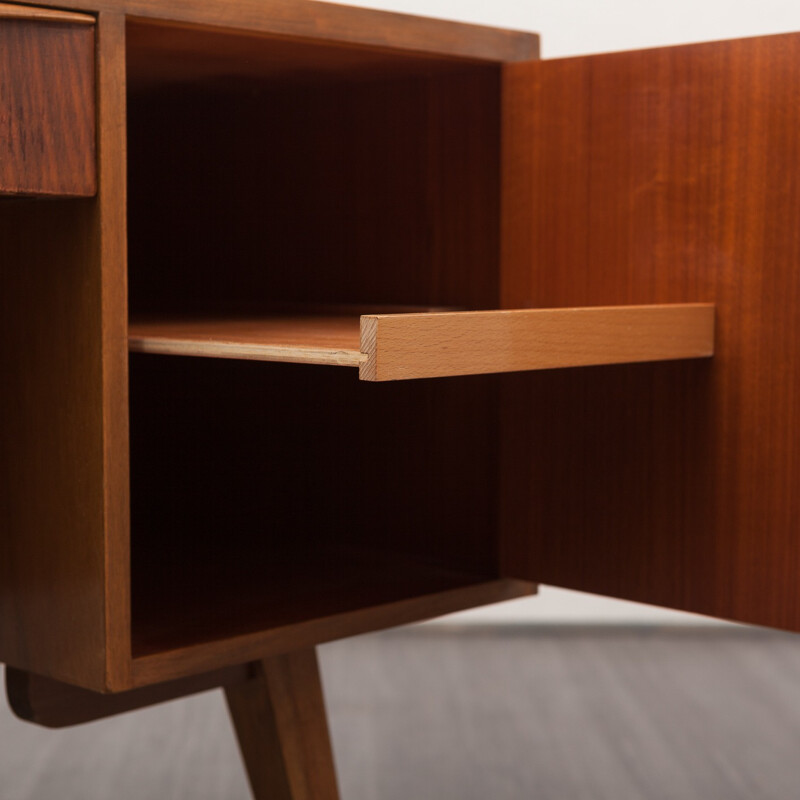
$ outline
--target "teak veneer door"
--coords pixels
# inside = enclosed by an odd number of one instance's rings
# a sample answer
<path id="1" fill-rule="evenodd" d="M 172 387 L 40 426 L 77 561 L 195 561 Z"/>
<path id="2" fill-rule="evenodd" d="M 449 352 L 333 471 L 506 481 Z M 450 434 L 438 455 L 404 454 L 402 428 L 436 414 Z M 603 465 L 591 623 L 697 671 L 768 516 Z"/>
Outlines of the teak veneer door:
<path id="1" fill-rule="evenodd" d="M 507 575 L 765 625 L 800 630 L 800 134 L 800 34 L 511 65 L 504 68 L 502 302 L 505 308 L 694 302 L 716 303 L 716 357 L 706 360 L 521 374 L 504 379 L 502 479 L 503 571 Z"/>

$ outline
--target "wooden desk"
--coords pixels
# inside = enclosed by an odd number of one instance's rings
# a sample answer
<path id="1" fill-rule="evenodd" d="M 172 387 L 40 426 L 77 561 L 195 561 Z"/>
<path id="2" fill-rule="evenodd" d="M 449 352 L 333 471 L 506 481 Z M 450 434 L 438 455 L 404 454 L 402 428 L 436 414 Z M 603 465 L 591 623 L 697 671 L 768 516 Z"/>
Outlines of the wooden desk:
<path id="1" fill-rule="evenodd" d="M 313 654 L 317 643 L 525 594 L 539 581 L 778 627 L 799 629 L 799 476 L 798 262 L 800 37 L 793 35 L 539 62 L 536 36 L 303 1 L 64 0 L 69 12 L 0 5 L 0 363 L 3 403 L 0 526 L 0 650 L 16 712 L 41 724 L 66 724 L 225 684 L 257 796 L 328 797 L 335 793 Z"/>

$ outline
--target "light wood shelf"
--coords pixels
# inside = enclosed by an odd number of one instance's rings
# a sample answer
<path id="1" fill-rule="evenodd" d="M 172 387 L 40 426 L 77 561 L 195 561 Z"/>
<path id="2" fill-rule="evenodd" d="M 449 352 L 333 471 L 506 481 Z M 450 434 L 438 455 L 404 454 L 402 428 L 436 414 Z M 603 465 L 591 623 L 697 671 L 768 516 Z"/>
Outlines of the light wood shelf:
<path id="1" fill-rule="evenodd" d="M 359 350 L 360 327 L 358 315 L 285 315 L 281 314 L 257 319 L 222 319 L 139 321 L 131 324 L 129 330 L 129 351 L 155 354 L 223 358 L 358 367 L 365 357 Z"/>
<path id="2" fill-rule="evenodd" d="M 362 315 L 279 315 L 253 319 L 138 321 L 130 325 L 129 346 L 131 352 L 359 367 L 361 380 L 375 381 L 393 380 L 710 357 L 714 348 L 714 306 L 707 304 L 666 305 L 452 312 L 399 313 Z"/>

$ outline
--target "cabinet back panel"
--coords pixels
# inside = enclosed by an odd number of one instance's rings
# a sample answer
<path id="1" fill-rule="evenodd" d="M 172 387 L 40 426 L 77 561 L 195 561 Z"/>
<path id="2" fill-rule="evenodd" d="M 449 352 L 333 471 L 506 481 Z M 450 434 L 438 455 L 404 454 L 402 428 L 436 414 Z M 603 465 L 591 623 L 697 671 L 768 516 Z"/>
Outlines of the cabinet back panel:
<path id="1" fill-rule="evenodd" d="M 360 384 L 354 371 L 333 368 L 140 355 L 131 357 L 132 534 L 134 655 L 252 632 L 302 617 L 306 603 L 314 614 L 332 614 L 343 600 L 366 606 L 379 601 L 386 587 L 376 586 L 370 559 L 391 584 L 393 571 L 385 572 L 386 559 L 396 562 L 396 577 L 402 576 L 404 564 L 421 564 L 423 579 L 405 588 L 427 594 L 460 573 L 489 578 L 496 575 L 496 385 L 491 377 L 374 385 Z M 341 587 L 323 607 L 314 594 L 316 584 L 327 586 L 339 572 Z"/>
<path id="2" fill-rule="evenodd" d="M 208 87 L 172 87 L 130 96 L 129 137 L 130 300 L 132 313 L 257 313 L 283 303 L 442 305 L 494 307 L 497 301 L 498 215 L 498 79 L 494 69 L 443 77 L 282 88 L 259 81 L 228 90 Z"/>

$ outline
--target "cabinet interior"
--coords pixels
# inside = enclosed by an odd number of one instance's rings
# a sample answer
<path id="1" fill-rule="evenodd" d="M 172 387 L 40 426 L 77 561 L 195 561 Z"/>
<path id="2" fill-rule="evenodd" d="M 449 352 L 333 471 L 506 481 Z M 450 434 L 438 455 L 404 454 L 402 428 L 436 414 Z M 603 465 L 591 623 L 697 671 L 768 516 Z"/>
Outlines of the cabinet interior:
<path id="1" fill-rule="evenodd" d="M 499 66 L 485 63 L 133 21 L 127 26 L 129 307 L 131 320 L 254 319 L 301 310 L 303 316 L 414 307 L 496 308 L 498 303 L 499 177 Z M 135 659 L 472 585 L 496 577 L 497 382 L 487 377 L 365 386 L 352 371 L 330 367 L 136 354 L 130 356 L 132 643 Z"/>

